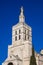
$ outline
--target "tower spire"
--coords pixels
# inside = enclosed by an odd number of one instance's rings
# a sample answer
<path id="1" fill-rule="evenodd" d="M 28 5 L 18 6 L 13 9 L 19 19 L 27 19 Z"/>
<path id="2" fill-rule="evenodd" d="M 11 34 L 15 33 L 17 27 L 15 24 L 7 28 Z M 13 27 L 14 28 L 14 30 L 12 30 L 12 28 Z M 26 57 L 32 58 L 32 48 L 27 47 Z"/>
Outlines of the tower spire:
<path id="1" fill-rule="evenodd" d="M 23 7 L 21 7 L 21 10 L 19 18 L 19 22 L 24 22 L 25 20 L 24 14 L 23 11 Z"/>

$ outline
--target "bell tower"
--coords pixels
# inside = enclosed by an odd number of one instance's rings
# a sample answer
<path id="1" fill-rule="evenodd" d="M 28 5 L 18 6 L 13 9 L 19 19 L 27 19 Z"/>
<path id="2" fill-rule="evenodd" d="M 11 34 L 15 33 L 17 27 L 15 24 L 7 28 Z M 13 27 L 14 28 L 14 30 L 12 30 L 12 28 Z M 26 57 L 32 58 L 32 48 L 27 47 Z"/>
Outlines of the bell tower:
<path id="1" fill-rule="evenodd" d="M 12 26 L 12 45 L 9 45 L 8 48 L 8 56 L 4 63 L 1 65 L 11 65 L 9 64 L 14 65 L 29 65 L 30 61 L 30 58 L 32 54 L 32 30 L 30 26 L 29 26 L 25 23 L 25 19 L 23 7 L 21 7 L 21 9 L 19 17 L 19 21 L 16 25 Z"/>

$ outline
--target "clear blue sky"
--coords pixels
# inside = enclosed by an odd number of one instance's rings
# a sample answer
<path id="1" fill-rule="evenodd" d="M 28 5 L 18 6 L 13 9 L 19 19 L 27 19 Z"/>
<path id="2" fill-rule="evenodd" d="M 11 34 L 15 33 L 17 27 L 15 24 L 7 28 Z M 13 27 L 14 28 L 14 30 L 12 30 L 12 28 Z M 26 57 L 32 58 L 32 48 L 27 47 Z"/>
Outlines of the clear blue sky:
<path id="1" fill-rule="evenodd" d="M 11 44 L 12 40 L 12 26 L 16 24 L 17 22 L 18 24 L 18 20 L 20 12 L 20 7 L 23 6 L 24 8 L 24 14 L 26 19 L 26 23 L 32 27 L 32 37 L 35 50 L 39 53 L 42 48 L 43 50 L 43 0 L 0 0 L 0 65 L 1 65 L 2 62 L 6 59 L 8 50 L 8 45 Z"/>

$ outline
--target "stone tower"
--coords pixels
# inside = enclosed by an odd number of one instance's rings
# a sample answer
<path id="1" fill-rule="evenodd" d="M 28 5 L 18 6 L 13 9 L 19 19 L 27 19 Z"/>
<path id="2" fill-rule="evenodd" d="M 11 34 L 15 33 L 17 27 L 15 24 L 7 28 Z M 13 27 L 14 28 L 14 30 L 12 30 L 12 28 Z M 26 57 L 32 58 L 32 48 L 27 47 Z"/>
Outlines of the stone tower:
<path id="1" fill-rule="evenodd" d="M 21 7 L 21 11 L 19 16 L 19 20 L 18 24 L 14 25 L 12 28 L 12 45 L 9 45 L 8 48 L 8 56 L 4 62 L 3 61 L 2 65 L 29 65 L 30 63 L 30 57 L 32 54 L 32 31 L 31 27 L 26 24 L 25 21 L 25 17 L 23 11 L 24 13 L 23 8 L 24 7 Z"/>

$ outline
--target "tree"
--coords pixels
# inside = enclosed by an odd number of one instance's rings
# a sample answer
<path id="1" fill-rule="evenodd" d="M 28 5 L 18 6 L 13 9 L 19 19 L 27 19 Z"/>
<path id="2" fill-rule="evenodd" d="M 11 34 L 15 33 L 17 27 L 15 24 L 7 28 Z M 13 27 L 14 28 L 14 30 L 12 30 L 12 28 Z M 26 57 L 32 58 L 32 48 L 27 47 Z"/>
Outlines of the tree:
<path id="1" fill-rule="evenodd" d="M 32 55 L 30 59 L 30 65 L 37 65 L 36 62 L 35 53 L 34 52 L 34 48 L 32 46 Z"/>

